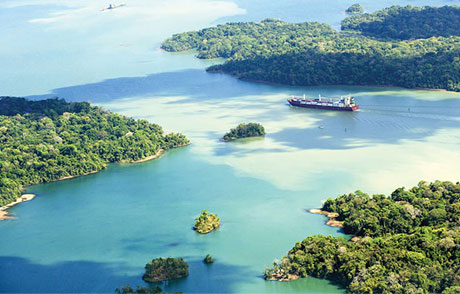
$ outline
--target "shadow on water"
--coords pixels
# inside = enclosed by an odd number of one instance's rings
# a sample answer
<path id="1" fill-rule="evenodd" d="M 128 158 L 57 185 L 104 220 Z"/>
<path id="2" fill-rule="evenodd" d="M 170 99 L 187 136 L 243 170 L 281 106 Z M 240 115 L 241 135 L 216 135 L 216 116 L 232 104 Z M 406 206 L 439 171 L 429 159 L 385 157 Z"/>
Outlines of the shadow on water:
<path id="1" fill-rule="evenodd" d="M 52 97 L 60 97 L 72 101 L 88 100 L 94 103 L 100 103 L 128 97 L 157 96 L 166 96 L 170 97 L 179 96 L 185 96 L 189 98 L 181 100 L 181 103 L 185 103 L 191 99 L 207 99 L 226 98 L 260 94 L 273 92 L 273 89 L 263 84 L 256 84 L 245 82 L 224 74 L 207 73 L 207 71 L 191 69 L 181 71 L 150 74 L 150 75 L 139 77 L 123 77 L 112 79 L 108 79 L 100 82 L 54 89 L 48 94 L 27 96 L 31 99 L 42 99 Z"/>
<path id="2" fill-rule="evenodd" d="M 190 246 L 195 248 L 199 248 L 203 246 L 203 242 L 195 241 L 197 242 L 192 242 L 188 240 L 183 236 L 175 236 L 163 234 L 151 234 L 146 235 L 141 238 L 125 238 L 121 239 L 122 249 L 126 255 L 143 253 L 148 254 L 152 254 L 152 244 L 157 244 L 157 248 L 162 249 L 174 248 Z M 179 240 L 171 242 L 172 239 Z"/>
<path id="3" fill-rule="evenodd" d="M 0 293 L 113 293 L 116 288 L 120 288 L 126 285 L 131 285 L 134 289 L 137 285 L 146 286 L 141 278 L 142 274 L 142 267 L 133 268 L 121 263 L 107 263 L 84 261 L 70 261 L 47 265 L 34 263 L 25 258 L 2 256 L 0 260 Z M 241 277 L 253 274 L 241 267 L 218 262 L 209 266 L 198 260 L 189 261 L 185 258 L 189 264 L 189 277 L 180 279 L 151 284 L 160 287 L 169 292 L 174 291 L 189 292 L 198 289 L 202 292 L 213 293 L 226 293 L 234 291 L 231 281 L 238 281 Z M 139 271 L 138 275 L 119 274 L 124 271 L 128 272 Z M 209 280 L 209 273 L 213 278 Z"/>
<path id="4" fill-rule="evenodd" d="M 334 115 L 327 116 L 333 112 L 325 111 L 322 117 L 318 115 L 319 120 L 314 127 L 307 128 L 289 127 L 268 135 L 269 138 L 288 146 L 303 149 L 333 149 L 331 150 L 360 148 L 370 146 L 377 144 L 398 144 L 402 140 L 424 141 L 427 137 L 434 135 L 439 129 L 453 129 L 458 128 L 459 116 L 455 117 L 446 116 L 441 113 L 402 112 L 392 109 L 388 111 L 370 111 L 365 109 L 363 111 L 351 113 L 334 113 Z M 311 114 L 313 110 L 305 110 L 305 114 Z M 291 109 L 296 112 L 303 111 L 303 109 Z"/>
<path id="5" fill-rule="evenodd" d="M 238 290 L 233 288 L 232 283 L 229 284 L 229 281 L 235 281 L 235 285 L 242 277 L 246 277 L 255 274 L 246 268 L 247 267 L 226 264 L 216 259 L 214 263 L 209 265 L 205 264 L 202 260 L 195 260 L 189 261 L 185 258 L 189 266 L 189 276 L 185 278 L 156 283 L 151 283 L 153 285 L 162 287 L 166 292 L 178 291 L 189 292 L 196 292 L 197 288 L 202 293 L 228 293 Z"/>
<path id="6" fill-rule="evenodd" d="M 105 263 L 86 261 L 68 261 L 49 265 L 45 265 L 34 263 L 24 258 L 16 257 L 2 256 L 0 259 L 0 293 L 93 293 L 97 292 L 102 293 L 113 293 L 116 288 L 129 284 L 134 285 L 142 284 L 142 280 L 137 276 L 132 276 L 119 274 L 120 269 L 132 272 L 133 269 L 124 264 L 116 263 Z M 81 281 L 78 283 L 74 282 L 77 280 Z"/>
<path id="7" fill-rule="evenodd" d="M 174 72 L 158 73 L 140 77 L 124 77 L 88 84 L 55 89 L 51 94 L 31 96 L 28 98 L 37 99 L 53 96 L 63 97 L 69 100 L 90 100 L 97 103 L 102 103 L 124 98 L 161 97 L 179 97 L 179 100 L 165 102 L 170 104 L 206 102 L 216 105 L 226 102 L 231 98 L 254 96 L 254 103 L 224 105 L 226 110 L 233 109 L 236 114 L 243 106 L 245 110 L 254 109 L 253 118 L 263 123 L 267 121 L 289 121 L 294 115 L 317 119 L 317 125 L 306 128 L 294 124 L 277 132 L 267 134 L 267 137 L 285 146 L 303 149 L 328 149 L 333 150 L 358 148 L 380 143 L 395 144 L 405 139 L 414 140 L 423 140 L 442 128 L 456 128 L 460 119 L 460 99 L 442 99 L 428 100 L 420 99 L 419 93 L 401 89 L 354 87 L 347 86 L 307 87 L 278 86 L 242 81 L 224 74 L 208 73 L 200 68 Z M 264 97 L 275 94 L 298 93 L 306 92 L 310 96 L 319 93 L 329 96 L 341 95 L 349 92 L 357 95 L 362 110 L 357 113 L 340 113 L 322 110 L 302 109 L 287 106 L 283 97 L 278 101 Z M 250 148 L 240 148 L 236 145 L 223 145 L 216 148 L 214 154 L 220 156 L 237 153 L 255 152 Z M 261 149 L 256 152 L 277 152 L 282 151 L 277 147 L 269 149 Z M 222 119 L 231 114 L 221 113 Z M 207 115 L 205 107 L 202 115 Z M 215 138 L 219 138 L 223 134 L 218 134 Z"/>
<path id="8" fill-rule="evenodd" d="M 402 140 L 423 141 L 432 136 L 440 129 L 458 129 L 459 117 L 451 117 L 433 113 L 414 113 L 391 111 L 383 111 L 379 112 L 366 110 L 359 112 L 350 113 L 319 110 L 301 109 L 290 107 L 289 111 L 280 114 L 278 118 L 299 114 L 303 115 L 307 118 L 314 118 L 318 120 L 310 127 L 302 127 L 293 125 L 272 133 L 267 133 L 265 139 L 273 140 L 281 145 L 304 150 L 311 149 L 334 150 L 342 150 L 367 147 L 379 144 L 399 144 Z M 224 156 L 232 154 L 242 156 L 252 153 L 292 152 L 292 149 L 280 148 L 244 148 L 244 146 L 258 140 L 245 139 L 219 144 L 214 150 L 214 154 L 218 156 Z M 209 132 L 210 137 L 218 135 Z"/>

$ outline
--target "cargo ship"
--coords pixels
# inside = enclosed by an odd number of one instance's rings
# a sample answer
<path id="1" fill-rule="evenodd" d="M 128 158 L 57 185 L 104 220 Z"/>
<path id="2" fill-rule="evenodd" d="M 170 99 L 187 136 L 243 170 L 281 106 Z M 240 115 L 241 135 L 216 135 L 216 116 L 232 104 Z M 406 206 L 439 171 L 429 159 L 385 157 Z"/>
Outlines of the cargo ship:
<path id="1" fill-rule="evenodd" d="M 355 103 L 355 101 L 353 97 L 349 95 L 344 97 L 336 98 L 325 98 L 320 95 L 316 98 L 306 98 L 304 94 L 303 98 L 297 97 L 293 97 L 288 100 L 289 104 L 293 106 L 309 108 L 325 109 L 332 110 L 351 111 L 355 111 L 359 109 L 359 105 Z"/>

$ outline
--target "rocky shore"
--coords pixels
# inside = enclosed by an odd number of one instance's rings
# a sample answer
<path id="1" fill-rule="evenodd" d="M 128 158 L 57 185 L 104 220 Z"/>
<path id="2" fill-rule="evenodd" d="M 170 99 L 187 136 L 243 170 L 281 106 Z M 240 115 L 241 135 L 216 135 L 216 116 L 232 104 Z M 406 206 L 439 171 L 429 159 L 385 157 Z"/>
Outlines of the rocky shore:
<path id="1" fill-rule="evenodd" d="M 330 219 L 325 223 L 328 225 L 334 227 L 338 227 L 342 228 L 343 227 L 343 223 L 335 219 L 340 215 L 337 213 L 324 211 L 320 209 L 311 209 L 307 211 L 314 214 L 319 214 L 327 216 Z"/>

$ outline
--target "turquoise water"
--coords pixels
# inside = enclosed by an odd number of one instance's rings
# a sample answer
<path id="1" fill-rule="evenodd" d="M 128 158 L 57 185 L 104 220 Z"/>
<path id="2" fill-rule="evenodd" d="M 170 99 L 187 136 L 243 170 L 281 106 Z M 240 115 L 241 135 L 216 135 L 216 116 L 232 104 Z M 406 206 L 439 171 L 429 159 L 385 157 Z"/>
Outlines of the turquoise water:
<path id="1" fill-rule="evenodd" d="M 222 74 L 208 74 L 202 69 L 215 61 L 199 61 L 190 54 L 168 54 L 158 50 L 159 41 L 170 33 L 197 28 L 230 20 L 256 20 L 270 16 L 281 17 L 293 21 L 321 18 L 334 25 L 344 16 L 342 12 L 350 3 L 336 1 L 326 5 L 321 1 L 290 1 L 274 4 L 258 1 L 159 1 L 154 6 L 147 1 L 132 1 L 130 10 L 116 10 L 111 15 L 98 13 L 100 5 L 85 0 L 77 5 L 71 1 L 46 1 L 46 6 L 39 6 L 41 1 L 25 0 L 2 3 L 0 14 L 10 20 L 0 28 L 0 36 L 12 44 L 1 48 L 0 60 L 7 66 L 0 68 L 0 89 L 11 95 L 27 95 L 33 98 L 57 95 L 72 100 L 89 100 L 110 110 L 159 123 L 167 131 L 181 131 L 192 140 L 193 145 L 168 152 L 158 160 L 136 164 L 116 164 L 97 174 L 28 188 L 26 192 L 37 193 L 37 198 L 9 210 L 17 219 L 0 222 L 0 292 L 109 292 L 124 285 L 144 285 L 141 277 L 145 263 L 155 257 L 183 257 L 190 265 L 190 277 L 161 284 L 167 291 L 202 292 L 265 292 L 344 293 L 343 289 L 324 280 L 309 278 L 287 283 L 267 282 L 262 279 L 263 269 L 288 251 L 297 241 L 314 234 L 343 235 L 335 228 L 325 226 L 323 216 L 309 214 L 304 210 L 320 206 L 324 199 L 359 189 L 372 193 L 388 193 L 398 186 L 413 186 L 420 180 L 442 179 L 456 181 L 460 179 L 460 94 L 392 88 L 354 87 L 287 87 L 244 82 Z M 304 94 L 311 95 L 335 96 L 352 93 L 362 107 L 360 112 L 346 113 L 291 108 L 286 103 L 287 96 Z M 243 121 L 257 121 L 265 126 L 268 136 L 227 143 L 218 140 L 228 129 Z M 222 221 L 221 229 L 206 235 L 199 235 L 190 228 L 202 208 L 218 214 Z M 215 258 L 215 263 L 208 266 L 201 261 L 208 252 Z M 377 5 L 406 4 L 410 1 L 388 1 Z M 380 8 L 368 1 L 364 7 Z M 203 14 L 190 13 L 195 9 Z"/>

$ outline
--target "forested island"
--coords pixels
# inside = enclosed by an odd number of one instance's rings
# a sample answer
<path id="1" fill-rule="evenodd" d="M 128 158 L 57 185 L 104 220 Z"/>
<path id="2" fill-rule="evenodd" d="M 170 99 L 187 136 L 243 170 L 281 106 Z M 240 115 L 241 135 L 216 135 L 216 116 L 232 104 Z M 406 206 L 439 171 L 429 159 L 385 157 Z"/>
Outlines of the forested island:
<path id="1" fill-rule="evenodd" d="M 119 288 L 115 289 L 114 293 L 117 294 L 151 294 L 164 293 L 160 287 L 159 286 L 151 287 L 153 288 L 143 287 L 137 286 L 136 290 L 134 290 L 130 285 L 126 285 L 128 286 L 125 286 L 120 289 Z"/>
<path id="2" fill-rule="evenodd" d="M 364 12 L 364 7 L 357 3 L 355 3 L 346 9 L 345 12 L 348 14 L 359 14 L 363 12 Z"/>
<path id="3" fill-rule="evenodd" d="M 207 254 L 205 258 L 204 257 L 203 262 L 206 264 L 210 264 L 214 262 L 214 261 L 213 257 L 209 254 Z"/>
<path id="4" fill-rule="evenodd" d="M 161 151 L 189 144 L 189 140 L 184 135 L 172 133 L 165 135 L 161 127 L 145 120 L 137 120 L 107 111 L 99 107 L 92 106 L 86 102 L 67 102 L 59 98 L 36 101 L 29 101 L 23 98 L 9 97 L 0 97 L 0 207 L 16 200 L 21 194 L 22 187 L 29 185 L 49 182 L 99 171 L 105 168 L 108 163 L 123 162 L 133 162 L 155 156 Z"/>
<path id="5" fill-rule="evenodd" d="M 157 258 L 146 264 L 145 269 L 145 273 L 142 278 L 145 282 L 156 282 L 181 278 L 189 276 L 188 265 L 182 258 L 173 258 L 169 257 L 167 258 Z"/>
<path id="6" fill-rule="evenodd" d="M 309 275 L 335 281 L 345 286 L 350 293 L 460 293 L 460 183 L 436 181 L 430 184 L 423 181 L 411 189 L 398 188 L 388 197 L 378 194 L 371 197 L 360 191 L 328 200 L 324 204 L 321 210 L 338 214 L 337 219 L 343 222 L 344 232 L 356 235 L 349 241 L 344 238 L 318 235 L 309 237 L 296 244 L 282 260 L 280 264 L 275 263 L 273 269 L 266 269 L 265 279 L 290 280 Z"/>
<path id="7" fill-rule="evenodd" d="M 202 234 L 206 234 L 218 228 L 220 224 L 220 220 L 217 216 L 216 214 L 210 213 L 210 212 L 206 210 L 202 210 L 202 213 L 195 220 L 194 226 L 193 229 Z"/>
<path id="8" fill-rule="evenodd" d="M 227 133 L 223 136 L 222 140 L 226 142 L 229 141 L 238 139 L 243 138 L 252 137 L 263 136 L 265 135 L 265 131 L 264 127 L 260 124 L 256 123 L 242 123 L 237 126 L 237 127 L 232 129 Z"/>
<path id="9" fill-rule="evenodd" d="M 163 42 L 162 49 L 173 52 L 196 49 L 198 58 L 226 58 L 226 63 L 208 67 L 208 72 L 224 72 L 243 79 L 293 85 L 366 85 L 399 86 L 409 88 L 427 88 L 460 91 L 460 44 L 459 29 L 460 10 L 458 6 L 432 7 L 421 8 L 410 6 L 402 7 L 395 6 L 372 13 L 351 15 L 343 20 L 342 28 L 353 33 L 335 31 L 329 25 L 315 22 L 289 23 L 274 19 L 267 19 L 261 22 L 244 22 L 232 23 L 174 35 Z"/>

